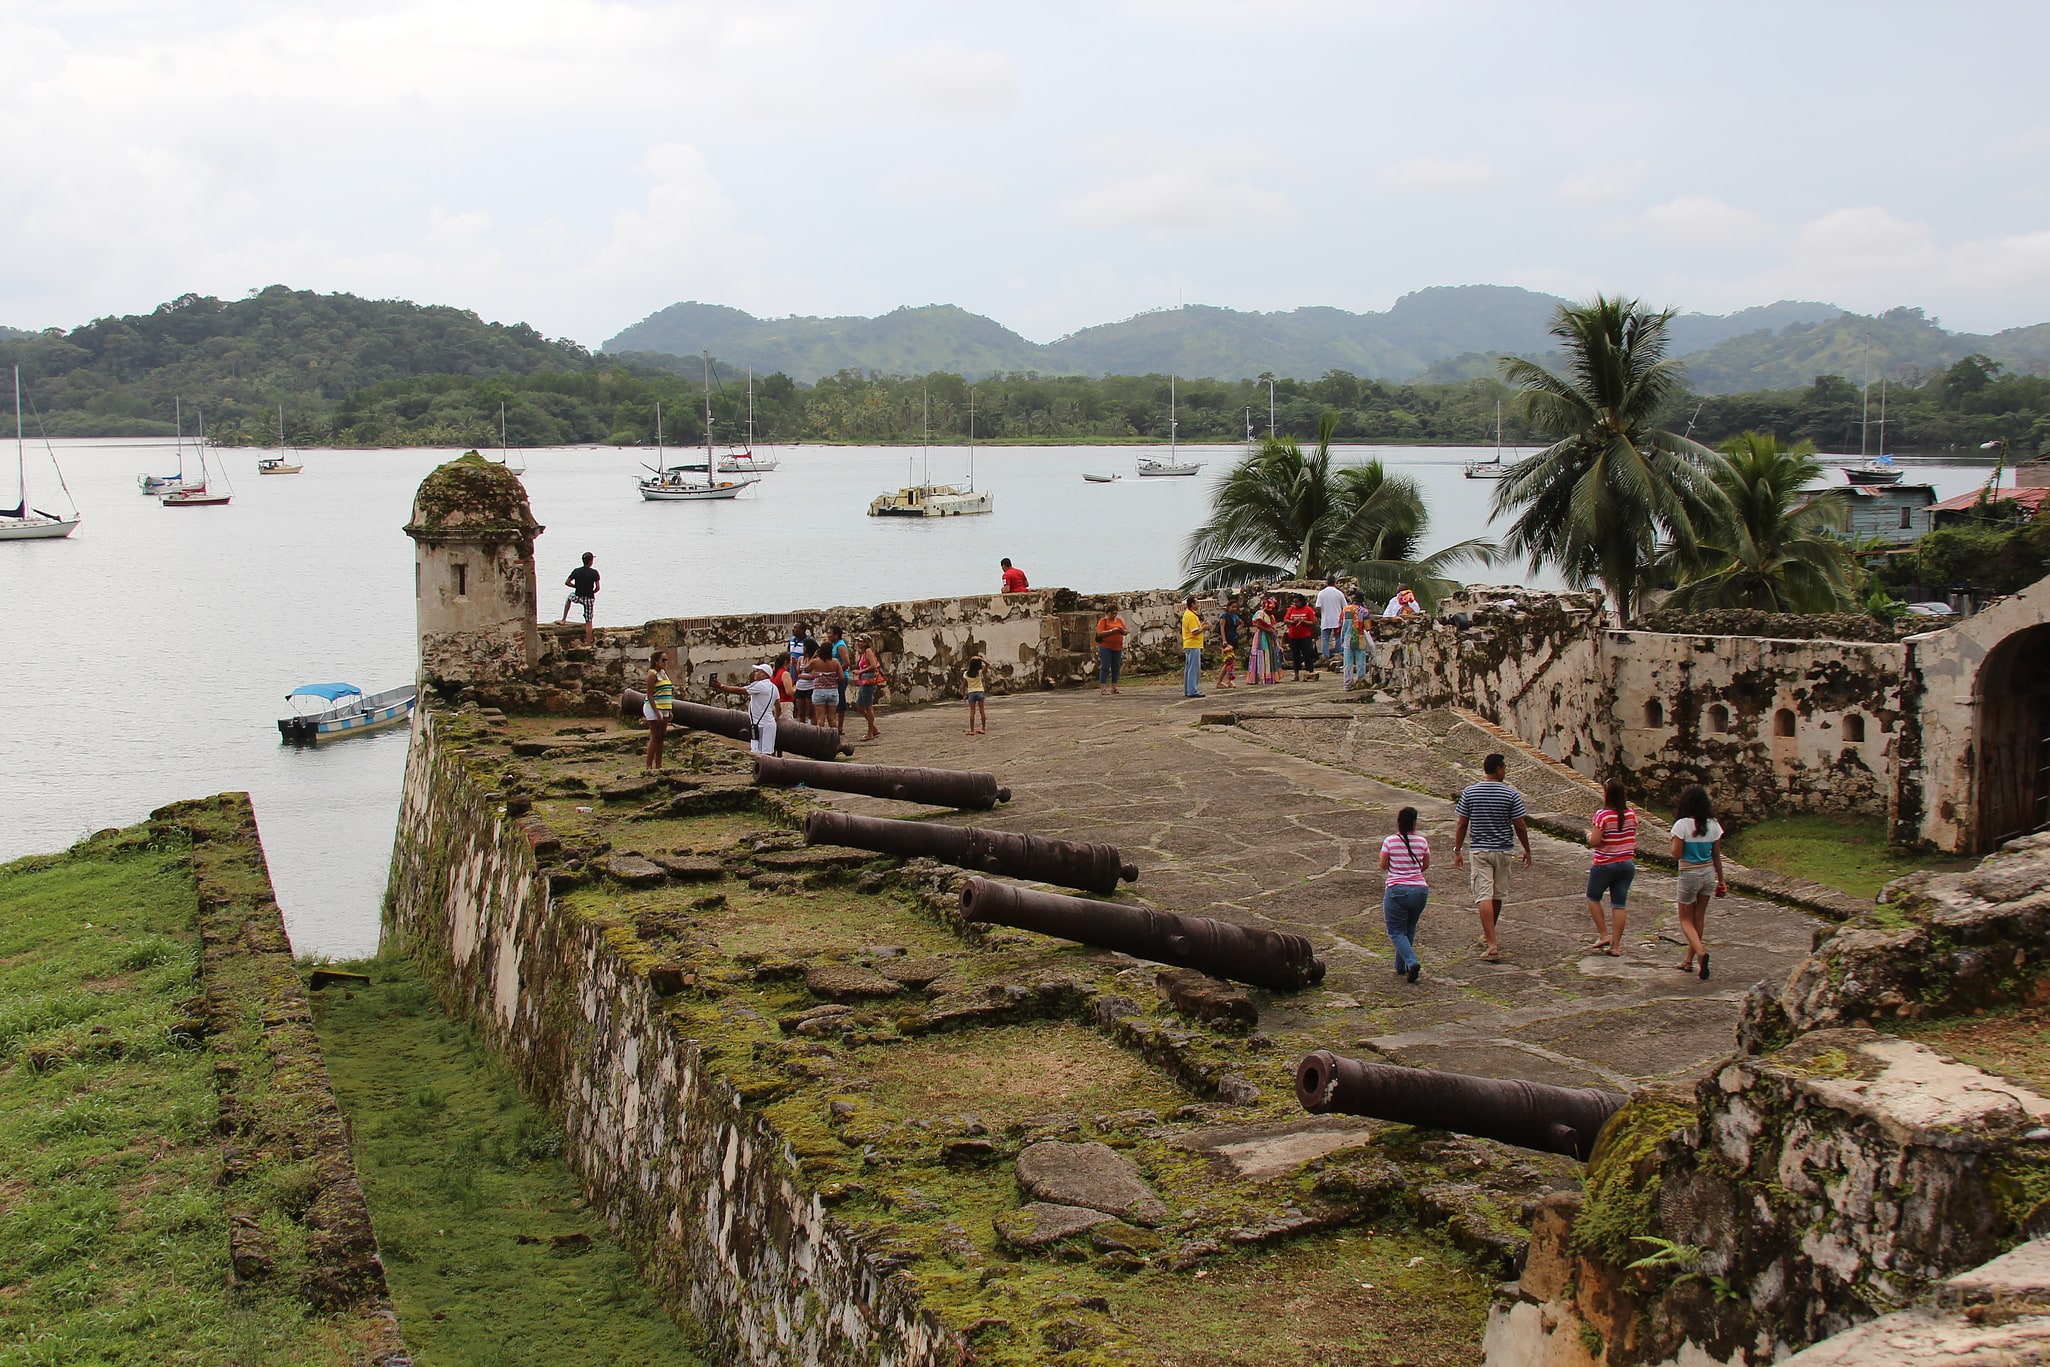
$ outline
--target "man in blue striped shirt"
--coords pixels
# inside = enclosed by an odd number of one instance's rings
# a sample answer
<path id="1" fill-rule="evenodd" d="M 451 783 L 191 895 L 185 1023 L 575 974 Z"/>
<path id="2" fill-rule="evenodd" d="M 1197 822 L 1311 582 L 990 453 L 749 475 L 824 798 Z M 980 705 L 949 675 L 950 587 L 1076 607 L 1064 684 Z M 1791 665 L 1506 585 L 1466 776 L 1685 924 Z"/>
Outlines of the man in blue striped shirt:
<path id="1" fill-rule="evenodd" d="M 1469 887 L 1479 910 L 1486 962 L 1498 962 L 1502 957 L 1497 935 L 1497 924 L 1508 882 L 1515 844 L 1521 844 L 1521 864 L 1527 869 L 1533 861 L 1526 823 L 1527 809 L 1522 793 L 1505 781 L 1506 757 L 1497 753 L 1486 756 L 1483 765 L 1484 779 L 1463 789 L 1455 804 L 1458 819 L 1453 842 L 1454 866 L 1467 864 L 1463 849 L 1471 833 L 1473 858 L 1469 867 Z"/>

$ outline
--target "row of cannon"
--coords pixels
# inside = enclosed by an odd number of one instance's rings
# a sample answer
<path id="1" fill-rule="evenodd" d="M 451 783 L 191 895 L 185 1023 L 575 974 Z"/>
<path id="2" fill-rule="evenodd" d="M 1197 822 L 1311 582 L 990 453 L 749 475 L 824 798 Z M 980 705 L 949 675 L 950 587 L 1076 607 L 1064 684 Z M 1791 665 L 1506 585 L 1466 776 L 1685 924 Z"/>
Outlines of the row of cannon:
<path id="1" fill-rule="evenodd" d="M 1032 889 L 980 876 L 984 873 L 1111 894 L 1140 873 L 1114 846 L 992 829 L 870 817 L 819 809 L 806 815 L 804 840 L 907 858 L 926 857 L 972 871 L 959 890 L 961 916 L 970 923 L 1006 925 L 1281 992 L 1321 983 L 1326 970 L 1307 937 L 1213 919 Z M 1623 1093 L 1372 1063 L 1318 1050 L 1302 1059 L 1295 1072 L 1296 1099 L 1307 1112 L 1347 1114 L 1452 1131 L 1586 1159 L 1605 1121 L 1627 1100 Z M 778 726 L 778 747 L 795 755 L 753 755 L 754 781 L 762 786 L 806 787 L 965 810 L 989 811 L 1012 794 L 988 773 L 835 762 L 850 751 L 835 730 L 786 721 Z M 747 740 L 747 722 L 740 710 L 677 702 L 671 723 Z M 642 696 L 629 690 L 622 699 L 622 714 L 639 717 Z"/>

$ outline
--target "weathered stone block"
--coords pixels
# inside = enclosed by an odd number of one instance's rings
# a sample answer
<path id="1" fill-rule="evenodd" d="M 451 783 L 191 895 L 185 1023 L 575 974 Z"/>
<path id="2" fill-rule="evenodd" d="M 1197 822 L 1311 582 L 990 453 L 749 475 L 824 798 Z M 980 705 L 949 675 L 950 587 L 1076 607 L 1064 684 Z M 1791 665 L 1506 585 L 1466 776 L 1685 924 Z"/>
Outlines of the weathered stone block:
<path id="1" fill-rule="evenodd" d="M 1113 1217 L 1094 1209 L 1037 1201 L 1032 1201 L 1017 1210 L 998 1217 L 995 1223 L 996 1231 L 1004 1241 L 1022 1250 L 1035 1251 L 1111 1221 Z"/>
<path id="2" fill-rule="evenodd" d="M 1029 1146 L 1020 1153 L 1017 1165 L 1019 1182 L 1033 1199 L 1058 1205 L 1086 1207 L 1142 1225 L 1158 1225 L 1170 1214 L 1130 1160 L 1103 1144 L 1046 1141 Z"/>

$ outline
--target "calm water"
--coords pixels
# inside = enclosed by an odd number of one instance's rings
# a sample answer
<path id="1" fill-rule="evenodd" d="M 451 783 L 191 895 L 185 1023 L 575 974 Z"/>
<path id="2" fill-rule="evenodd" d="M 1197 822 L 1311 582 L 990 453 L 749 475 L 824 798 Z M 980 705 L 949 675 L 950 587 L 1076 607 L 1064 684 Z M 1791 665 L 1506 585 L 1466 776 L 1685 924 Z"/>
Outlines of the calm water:
<path id="1" fill-rule="evenodd" d="M 401 532 L 416 484 L 449 451 L 307 452 L 304 475 L 258 479 L 253 451 L 227 453 L 236 500 L 225 508 L 167 509 L 136 491 L 136 473 L 175 468 L 163 444 L 59 442 L 56 449 L 86 522 L 68 541 L 0 544 L 0 860 L 61 848 L 94 828 L 131 823 L 164 802 L 236 788 L 252 792 L 288 925 L 299 953 L 348 956 L 372 951 L 407 742 L 403 731 L 302 750 L 281 745 L 273 724 L 293 686 L 343 679 L 373 691 L 410 680 L 413 664 L 412 545 Z M 1204 474 L 1180 481 L 1132 479 L 1136 448 L 986 449 L 977 455 L 977 483 L 995 491 L 994 516 L 920 523 L 864 517 L 869 498 L 906 480 L 907 458 L 900 448 L 783 449 L 781 469 L 740 499 L 724 504 L 646 504 L 631 487 L 641 453 L 600 448 L 528 451 L 525 481 L 545 533 L 537 544 L 544 618 L 562 608 L 554 588 L 586 549 L 598 554 L 601 622 L 955 595 L 996 588 L 999 557 L 1010 556 L 1038 586 L 1103 591 L 1166 586 L 1179 581 L 1179 549 L 1234 449 L 1203 448 Z M 1463 480 L 1461 466 L 1474 452 L 1442 448 L 1379 448 L 1373 453 L 1420 479 L 1434 514 L 1433 545 L 1486 534 L 1487 487 Z M 1985 466 L 1918 466 L 1944 497 L 1978 487 Z M 934 450 L 933 478 L 960 479 L 967 463 L 960 449 Z M 31 485 L 49 490 L 49 462 L 30 453 Z M 1112 486 L 1083 483 L 1083 471 L 1126 475 Z"/>

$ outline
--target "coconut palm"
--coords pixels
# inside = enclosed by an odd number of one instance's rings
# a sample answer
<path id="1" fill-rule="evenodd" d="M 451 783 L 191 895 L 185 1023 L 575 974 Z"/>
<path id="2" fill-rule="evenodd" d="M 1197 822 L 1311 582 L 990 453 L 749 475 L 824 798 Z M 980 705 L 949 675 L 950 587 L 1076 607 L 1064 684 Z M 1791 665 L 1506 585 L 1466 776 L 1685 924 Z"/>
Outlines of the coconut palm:
<path id="1" fill-rule="evenodd" d="M 1842 488 L 1805 492 L 1824 473 L 1811 441 L 1784 448 L 1772 434 L 1748 431 L 1725 441 L 1710 474 L 1729 505 L 1727 516 L 1702 531 L 1694 550 L 1670 557 L 1680 582 L 1667 604 L 1680 609 L 1749 608 L 1774 612 L 1822 612 L 1855 608 L 1853 561 L 1840 532 L 1847 526 L 1849 494 Z"/>
<path id="2" fill-rule="evenodd" d="M 1422 594 L 1447 586 L 1441 571 L 1463 559 L 1488 560 L 1492 544 L 1474 539 L 1419 557 L 1429 520 L 1419 486 L 1409 477 L 1391 474 L 1377 459 L 1363 466 L 1334 466 L 1330 448 L 1339 415 L 1327 412 L 1320 420 L 1316 446 L 1307 453 L 1292 439 L 1268 439 L 1238 462 L 1214 492 L 1210 517 L 1189 536 L 1184 555 L 1185 589 L 1224 587 L 1273 578 L 1315 579 L 1343 572 L 1359 577 L 1363 592 L 1378 593 L 1406 580 Z"/>
<path id="3" fill-rule="evenodd" d="M 1707 471 L 1716 454 L 1709 448 L 1654 426 L 1656 416 L 1682 385 L 1676 362 L 1666 357 L 1671 310 L 1655 313 L 1633 301 L 1598 296 L 1588 304 L 1562 306 L 1550 331 L 1568 354 L 1567 374 L 1559 376 L 1530 361 L 1503 357 L 1504 377 L 1521 392 L 1529 420 L 1554 443 L 1521 463 L 1497 485 L 1493 514 L 1514 517 L 1503 546 L 1510 555 L 1526 557 L 1534 570 L 1551 563 L 1577 588 L 1600 583 L 1625 621 L 1631 618 L 1662 545 L 1690 548 L 1701 525 L 1714 521 L 1724 502 Z"/>

